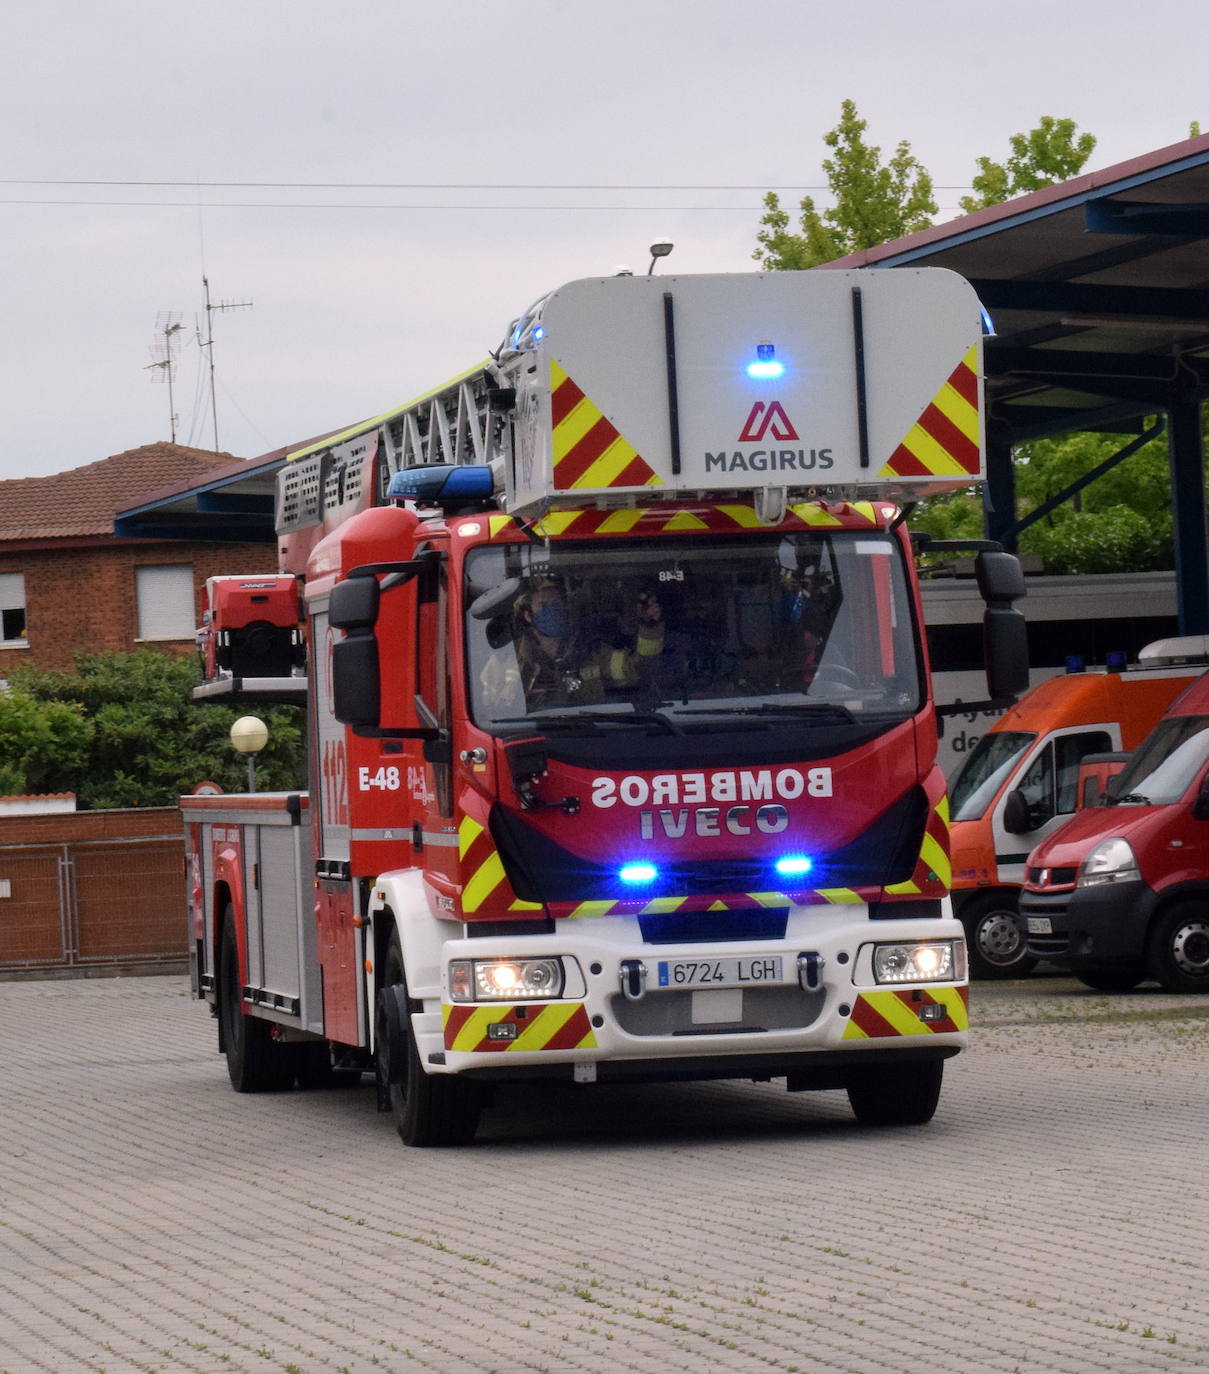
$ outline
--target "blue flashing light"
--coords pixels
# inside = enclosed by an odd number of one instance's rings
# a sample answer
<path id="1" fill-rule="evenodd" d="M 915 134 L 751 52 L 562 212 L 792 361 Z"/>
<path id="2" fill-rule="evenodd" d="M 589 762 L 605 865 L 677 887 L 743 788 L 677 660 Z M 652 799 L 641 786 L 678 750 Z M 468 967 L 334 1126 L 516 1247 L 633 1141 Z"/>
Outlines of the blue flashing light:
<path id="1" fill-rule="evenodd" d="M 646 885 L 654 881 L 658 875 L 658 870 L 653 864 L 640 862 L 626 864 L 618 872 L 619 878 L 624 882 L 631 885 Z"/>
<path id="2" fill-rule="evenodd" d="M 787 855 L 777 860 L 774 866 L 778 874 L 785 876 L 800 876 L 810 872 L 813 866 L 813 860 L 806 856 L 798 855 Z"/>
<path id="3" fill-rule="evenodd" d="M 434 464 L 409 467 L 393 475 L 388 488 L 387 499 L 393 501 L 411 501 L 435 505 L 454 504 L 466 501 L 487 500 L 494 494 L 494 480 L 490 467 L 486 465 L 458 465 Z"/>
<path id="4" fill-rule="evenodd" d="M 785 370 L 784 364 L 775 358 L 775 345 L 770 341 L 764 340 L 757 345 L 755 360 L 747 365 L 746 370 L 749 377 L 759 380 L 774 379 L 783 375 Z"/>
<path id="5" fill-rule="evenodd" d="M 981 307 L 981 314 L 983 333 L 985 337 L 997 337 L 997 333 L 993 319 L 989 312 L 985 307 Z"/>
<path id="6" fill-rule="evenodd" d="M 539 325 L 534 328 L 532 337 L 535 343 L 541 342 L 544 337 L 544 327 Z"/>

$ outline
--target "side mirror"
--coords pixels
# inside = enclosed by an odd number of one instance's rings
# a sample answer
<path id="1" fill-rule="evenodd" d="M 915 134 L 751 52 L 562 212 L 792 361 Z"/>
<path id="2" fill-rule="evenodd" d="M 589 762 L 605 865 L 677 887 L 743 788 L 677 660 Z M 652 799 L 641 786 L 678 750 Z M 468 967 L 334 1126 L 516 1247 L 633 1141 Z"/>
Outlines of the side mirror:
<path id="1" fill-rule="evenodd" d="M 332 699 L 334 716 L 361 736 L 434 739 L 441 733 L 420 698 L 422 659 L 419 630 L 423 606 L 432 606 L 430 594 L 436 564 L 428 557 L 405 563 L 374 566 L 371 571 L 355 572 L 332 588 L 329 600 L 329 622 L 346 634 L 332 646 Z M 387 574 L 380 584 L 377 574 Z"/>
<path id="2" fill-rule="evenodd" d="M 1199 820 L 1209 820 L 1209 775 L 1202 782 L 1193 805 L 1193 818 Z"/>
<path id="3" fill-rule="evenodd" d="M 1022 792 L 1018 789 L 1014 789 L 1006 796 L 1002 814 L 1002 822 L 1005 829 L 1012 834 L 1026 834 L 1035 828 L 1032 823 L 1029 806 Z"/>
<path id="4" fill-rule="evenodd" d="M 333 628 L 349 631 L 359 629 L 371 628 L 377 619 L 379 604 L 379 586 L 376 578 L 371 575 L 351 577 L 335 584 L 329 596 L 329 621 Z"/>
<path id="5" fill-rule="evenodd" d="M 1015 698 L 1028 689 L 1027 623 L 1013 603 L 1026 594 L 1023 574 L 1016 556 L 1003 552 L 982 551 L 975 558 L 975 570 L 978 587 L 987 607 L 983 620 L 984 654 L 989 695 L 992 699 Z"/>

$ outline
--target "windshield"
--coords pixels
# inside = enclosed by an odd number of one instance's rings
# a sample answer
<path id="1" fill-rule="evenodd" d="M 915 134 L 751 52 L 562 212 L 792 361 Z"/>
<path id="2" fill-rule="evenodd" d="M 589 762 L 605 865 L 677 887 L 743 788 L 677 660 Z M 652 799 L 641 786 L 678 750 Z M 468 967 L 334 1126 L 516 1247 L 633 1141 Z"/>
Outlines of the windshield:
<path id="1" fill-rule="evenodd" d="M 1209 716 L 1173 717 L 1160 722 L 1137 750 L 1120 776 L 1115 787 L 1118 805 L 1170 805 L 1181 798 L 1209 756 Z"/>
<path id="2" fill-rule="evenodd" d="M 909 716 L 921 706 L 920 663 L 905 570 L 896 541 L 877 532 L 685 538 L 675 542 L 514 544 L 473 550 L 466 563 L 469 684 L 475 722 L 486 729 L 509 729 L 536 719 L 543 725 L 658 724 L 677 730 L 710 717 L 737 715 L 851 721 L 860 716 Z"/>
<path id="3" fill-rule="evenodd" d="M 980 818 L 986 811 L 1006 778 L 1021 756 L 1036 738 L 1036 733 L 1003 731 L 984 734 L 949 787 L 953 821 L 966 821 Z"/>

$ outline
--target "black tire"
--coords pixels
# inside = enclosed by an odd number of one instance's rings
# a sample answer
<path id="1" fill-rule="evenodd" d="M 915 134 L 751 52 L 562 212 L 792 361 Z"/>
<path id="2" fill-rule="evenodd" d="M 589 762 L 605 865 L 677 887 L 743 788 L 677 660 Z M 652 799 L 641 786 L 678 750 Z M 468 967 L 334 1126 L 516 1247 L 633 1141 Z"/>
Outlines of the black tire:
<path id="1" fill-rule="evenodd" d="M 973 898 L 962 906 L 959 915 L 966 932 L 971 976 L 980 979 L 1006 979 L 1026 976 L 1036 966 L 1037 958 L 1028 952 L 1024 935 L 1018 922 L 1018 895 L 1014 889 L 1001 889 Z"/>
<path id="2" fill-rule="evenodd" d="M 1148 951 L 1148 973 L 1168 992 L 1209 992 L 1209 905 L 1190 899 L 1181 901 L 1159 913 L 1150 933 Z"/>
<path id="3" fill-rule="evenodd" d="M 1146 972 L 1141 968 L 1134 965 L 1096 967 L 1074 970 L 1075 977 L 1086 986 L 1096 991 L 1109 992 L 1123 992 L 1130 991 L 1143 981 Z"/>
<path id="4" fill-rule="evenodd" d="M 392 935 L 383 966 L 383 983 L 378 1006 L 376 1043 L 379 1090 L 393 1116 L 399 1136 L 406 1145 L 416 1147 L 464 1145 L 473 1141 L 481 1114 L 482 1098 L 480 1085 L 453 1075 L 430 1075 L 425 1072 L 418 1053 L 411 1022 L 411 1012 L 420 1008 L 407 997 L 400 942 L 396 933 Z"/>
<path id="5" fill-rule="evenodd" d="M 923 1125 L 931 1120 L 937 1108 L 943 1079 L 944 1060 L 911 1061 L 900 1064 L 881 1064 L 856 1067 L 848 1072 L 846 1086 L 849 1102 L 859 1123 L 863 1126 Z"/>
<path id="6" fill-rule="evenodd" d="M 219 978 L 219 1009 L 222 1039 L 230 1081 L 237 1092 L 278 1091 L 292 1086 L 297 1072 L 293 1046 L 280 1044 L 273 1040 L 270 1023 L 260 1018 L 244 1015 L 242 1003 L 242 988 L 233 912 L 229 903 L 225 909 L 220 947 Z"/>

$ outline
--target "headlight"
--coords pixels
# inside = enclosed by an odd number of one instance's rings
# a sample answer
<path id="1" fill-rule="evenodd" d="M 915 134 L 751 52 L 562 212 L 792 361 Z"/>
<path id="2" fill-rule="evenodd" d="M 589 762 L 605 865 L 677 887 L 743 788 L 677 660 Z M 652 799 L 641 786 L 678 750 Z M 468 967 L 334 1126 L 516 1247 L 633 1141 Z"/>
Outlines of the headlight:
<path id="1" fill-rule="evenodd" d="M 1092 851 L 1082 865 L 1078 886 L 1088 886 L 1141 879 L 1136 858 L 1128 842 L 1121 837 L 1113 837 L 1103 842 Z"/>
<path id="2" fill-rule="evenodd" d="M 875 945 L 873 951 L 873 969 L 875 980 L 879 983 L 952 982 L 964 977 L 964 966 L 959 970 L 959 958 L 952 941 L 918 942 Z"/>
<path id="3" fill-rule="evenodd" d="M 564 973 L 561 959 L 534 959 L 456 960 L 449 964 L 449 991 L 453 1002 L 502 1001 L 561 997 L 564 986 Z"/>

